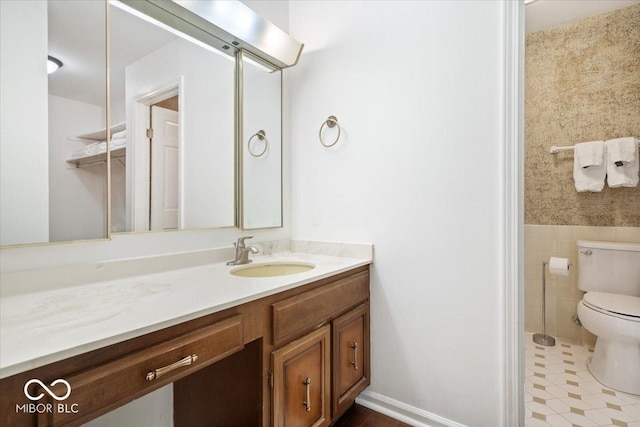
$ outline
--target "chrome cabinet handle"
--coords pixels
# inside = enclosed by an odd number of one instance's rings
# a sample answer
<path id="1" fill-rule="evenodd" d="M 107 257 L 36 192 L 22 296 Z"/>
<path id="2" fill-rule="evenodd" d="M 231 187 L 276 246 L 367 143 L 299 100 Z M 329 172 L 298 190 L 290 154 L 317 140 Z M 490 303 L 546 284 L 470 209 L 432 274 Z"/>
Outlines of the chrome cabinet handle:
<path id="1" fill-rule="evenodd" d="M 146 380 L 149 381 L 160 378 L 162 376 L 180 367 L 190 365 L 196 361 L 198 357 L 196 354 L 192 354 L 170 365 L 156 369 L 151 371 L 146 374 Z"/>
<path id="2" fill-rule="evenodd" d="M 311 381 L 309 377 L 307 377 L 303 382 L 306 388 L 306 401 L 302 403 L 306 408 L 306 412 L 310 412 L 311 410 L 310 391 L 310 387 Z"/>
<path id="3" fill-rule="evenodd" d="M 358 370 L 358 344 L 357 342 L 353 342 L 355 343 L 351 346 L 350 346 L 354 351 L 354 362 L 351 362 L 352 367 L 353 365 L 354 370 Z"/>
<path id="4" fill-rule="evenodd" d="M 592 251 L 590 250 L 581 250 L 580 253 L 586 255 L 592 255 Z"/>

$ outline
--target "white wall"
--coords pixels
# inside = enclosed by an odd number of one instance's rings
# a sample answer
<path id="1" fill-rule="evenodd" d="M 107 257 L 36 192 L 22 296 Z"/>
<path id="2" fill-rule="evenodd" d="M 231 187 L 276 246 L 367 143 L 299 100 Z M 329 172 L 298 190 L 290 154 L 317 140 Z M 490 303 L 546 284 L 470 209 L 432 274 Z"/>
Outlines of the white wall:
<path id="1" fill-rule="evenodd" d="M 501 281 L 501 168 L 503 3 L 494 1 L 380 1 L 294 1 L 290 3 L 290 34 L 306 45 L 299 65 L 286 71 L 291 115 L 284 121 L 290 124 L 292 150 L 293 236 L 300 239 L 374 243 L 375 253 L 372 275 L 372 384 L 367 393 L 383 400 L 393 399 L 423 420 L 443 418 L 468 426 L 503 426 L 503 369 Z M 318 140 L 318 129 L 329 115 L 337 115 L 343 136 L 333 149 L 322 148 Z"/>
<path id="2" fill-rule="evenodd" d="M 69 140 L 66 138 L 101 130 L 105 125 L 104 107 L 85 103 L 49 94 L 49 179 L 50 185 L 49 202 L 50 208 L 49 213 L 50 231 L 49 240 L 52 242 L 74 240 L 102 238 L 106 237 L 106 173 L 104 163 L 80 168 L 66 162 L 72 155 L 75 150 L 86 148 L 87 143 Z"/>
<path id="3" fill-rule="evenodd" d="M 242 0 L 240 1 L 250 8 L 255 12 L 271 22 L 282 30 L 288 33 L 289 31 L 289 0 L 271 0 L 267 1 L 263 0 Z"/>
<path id="4" fill-rule="evenodd" d="M 0 89 L 2 93 L 0 111 L 1 132 L 0 137 L 0 245 L 46 242 L 49 238 L 49 201 L 47 129 L 47 93 L 48 83 L 46 70 L 47 40 L 47 2 L 28 2 L 0 1 L 0 61 L 2 68 L 0 75 Z"/>
<path id="5" fill-rule="evenodd" d="M 135 230 L 140 230 L 141 218 L 148 218 L 148 207 L 147 198 L 141 197 L 148 185 L 148 148 L 144 145 L 131 146 L 131 137 L 140 131 L 135 116 L 136 99 L 181 80 L 180 106 L 181 128 L 180 151 L 181 225 L 186 228 L 216 226 L 232 226 L 234 222 L 234 63 L 224 56 L 211 52 L 182 39 L 178 39 L 125 67 L 125 84 L 128 138 L 127 168 L 129 177 L 135 177 L 131 188 L 128 182 L 128 200 L 136 199 L 135 207 L 132 217 L 136 218 Z"/>
<path id="6" fill-rule="evenodd" d="M 83 425 L 85 427 L 164 427 L 173 427 L 173 386 L 170 384 L 110 412 Z"/>

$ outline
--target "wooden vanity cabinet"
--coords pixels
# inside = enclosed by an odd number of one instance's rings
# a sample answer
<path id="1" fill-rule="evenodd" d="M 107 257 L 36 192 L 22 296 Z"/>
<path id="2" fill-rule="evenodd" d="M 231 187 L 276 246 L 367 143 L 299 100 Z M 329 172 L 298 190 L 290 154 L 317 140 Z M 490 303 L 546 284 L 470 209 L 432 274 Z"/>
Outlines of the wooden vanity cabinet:
<path id="1" fill-rule="evenodd" d="M 356 397 L 369 383 L 369 266 L 363 266 L 285 291 L 195 319 L 14 375 L 0 380 L 0 425 L 10 427 L 78 426 L 163 386 L 173 382 L 174 426 L 179 427 L 208 426 L 318 427 L 329 425 L 353 403 Z M 64 404 L 73 410 L 36 413 L 23 410 L 30 401 L 25 397 L 24 387 L 32 378 L 48 385 L 61 378 L 69 382 L 72 392 L 64 402 L 54 402 L 46 397 L 34 403 Z M 66 390 L 53 389 L 55 396 L 63 396 Z M 41 392 L 32 385 L 31 396 Z"/>
<path id="2" fill-rule="evenodd" d="M 340 415 L 354 403 L 356 396 L 370 384 L 369 333 L 369 275 L 367 270 L 335 281 L 325 286 L 314 289 L 277 302 L 272 305 L 273 319 L 273 342 L 276 347 L 285 342 L 290 342 L 272 353 L 273 387 L 273 426 L 323 426 Z M 326 387 L 326 396 L 331 395 L 331 399 L 322 400 L 322 412 L 303 415 L 299 397 L 303 381 L 311 377 L 305 376 L 304 369 L 313 369 L 318 373 L 321 365 L 327 373 L 331 372 L 330 377 L 321 387 Z M 317 342 L 315 353 L 319 352 L 321 347 L 329 354 L 327 360 L 312 356 L 307 346 Z M 331 341 L 325 345 L 319 346 L 321 336 Z M 312 386 L 316 383 L 311 378 L 312 388 L 316 392 L 322 388 Z M 298 373 L 299 362 L 305 367 Z M 302 334 L 312 330 L 301 338 L 297 338 Z"/>

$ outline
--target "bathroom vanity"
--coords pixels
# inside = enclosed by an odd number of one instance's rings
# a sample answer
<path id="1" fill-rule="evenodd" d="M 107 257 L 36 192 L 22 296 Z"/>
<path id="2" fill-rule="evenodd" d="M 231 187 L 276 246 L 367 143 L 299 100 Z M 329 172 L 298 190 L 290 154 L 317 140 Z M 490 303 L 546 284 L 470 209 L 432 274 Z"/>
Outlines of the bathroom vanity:
<path id="1" fill-rule="evenodd" d="M 231 276 L 232 268 L 220 263 L 113 281 L 19 296 L 13 302 L 3 298 L 3 308 L 28 301 L 41 310 L 41 303 L 55 295 L 62 299 L 76 297 L 76 306 L 87 308 L 83 298 L 101 298 L 104 305 L 127 287 L 143 287 L 145 292 L 119 300 L 119 307 L 105 307 L 94 317 L 72 319 L 73 315 L 53 314 L 49 323 L 58 323 L 60 348 L 46 350 L 47 330 L 25 332 L 47 319 L 33 319 L 31 326 L 15 323 L 14 314 L 3 314 L 3 345 L 21 346 L 16 336 L 24 333 L 26 351 L 3 349 L 3 377 L 0 381 L 1 417 L 2 426 L 70 426 L 84 423 L 173 382 L 174 426 L 288 426 L 326 426 L 343 413 L 370 382 L 369 357 L 369 259 L 287 253 L 287 255 L 256 257 L 256 264 L 289 261 L 312 263 L 317 267 L 307 272 L 287 276 L 251 278 Z M 92 329 L 96 339 L 87 339 L 86 328 Z M 75 323 L 77 335 L 73 331 L 61 332 Z M 181 312 L 171 308 L 172 303 L 182 305 Z M 136 320 L 136 311 L 148 320 Z M 40 334 L 42 342 L 30 342 Z M 42 396 L 39 400 L 29 400 L 27 394 L 33 397 Z"/>

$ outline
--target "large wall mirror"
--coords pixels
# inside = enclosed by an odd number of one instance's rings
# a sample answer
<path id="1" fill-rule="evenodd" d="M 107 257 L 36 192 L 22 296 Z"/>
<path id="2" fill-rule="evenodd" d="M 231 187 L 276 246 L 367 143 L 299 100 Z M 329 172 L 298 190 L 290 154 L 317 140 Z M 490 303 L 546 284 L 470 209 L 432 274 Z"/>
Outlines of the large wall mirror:
<path id="1" fill-rule="evenodd" d="M 237 226 L 248 229 L 282 226 L 281 68 L 296 64 L 303 46 L 239 1 L 186 2 L 130 0 L 50 0 L 46 1 L 0 1 L 0 83 L 2 132 L 0 140 L 1 180 L 0 245 L 11 245 L 105 238 L 111 233 Z M 246 150 L 246 143 L 258 132 L 251 142 L 252 149 L 266 151 L 255 157 Z M 47 57 L 54 57 L 51 65 L 59 70 L 47 75 Z M 238 28 L 238 17 L 254 26 Z"/>
<path id="2" fill-rule="evenodd" d="M 121 232 L 233 226 L 235 218 L 234 179 L 234 58 L 206 45 L 187 40 L 178 33 L 150 22 L 121 3 L 114 2 L 110 4 L 111 94 L 111 124 L 113 132 L 111 146 L 116 161 L 112 161 L 112 232 Z"/>
<path id="3" fill-rule="evenodd" d="M 0 91 L 1 95 L 0 118 L 1 127 L 0 150 L 1 165 L 0 196 L 0 244 L 6 245 L 53 242 L 107 237 L 107 186 L 105 161 L 99 161 L 100 141 L 85 138 L 106 127 L 105 43 L 106 33 L 106 9 L 104 1 L 51 0 L 47 1 L 0 1 Z M 90 167 L 78 169 L 74 158 L 87 157 L 87 163 L 96 162 Z M 84 155 L 90 145 L 93 157 Z M 48 71 L 47 57 L 53 60 Z"/>

